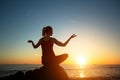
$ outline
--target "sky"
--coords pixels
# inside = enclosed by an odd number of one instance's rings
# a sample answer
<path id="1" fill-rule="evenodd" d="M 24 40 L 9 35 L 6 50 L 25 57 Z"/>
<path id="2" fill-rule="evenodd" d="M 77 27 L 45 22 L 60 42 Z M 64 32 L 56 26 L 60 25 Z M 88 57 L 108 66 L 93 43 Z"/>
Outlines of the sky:
<path id="1" fill-rule="evenodd" d="M 120 64 L 120 1 L 118 0 L 0 0 L 0 64 L 40 64 L 41 62 L 41 58 L 42 54 L 41 47 L 37 48 L 38 49 L 33 49 L 32 45 L 27 43 L 28 40 L 32 40 L 36 43 L 42 37 L 41 34 L 42 28 L 49 25 L 53 27 L 53 37 L 57 38 L 59 41 L 64 42 L 73 34 L 76 34 L 77 36 L 76 38 L 72 39 L 66 47 L 60 47 L 56 45 L 54 45 L 54 50 L 56 55 L 59 55 L 64 53 L 68 53 L 69 57 L 64 63 L 74 64 L 77 62 L 76 57 L 81 58 L 81 56 L 85 57 L 84 59 L 86 60 L 86 64 Z"/>

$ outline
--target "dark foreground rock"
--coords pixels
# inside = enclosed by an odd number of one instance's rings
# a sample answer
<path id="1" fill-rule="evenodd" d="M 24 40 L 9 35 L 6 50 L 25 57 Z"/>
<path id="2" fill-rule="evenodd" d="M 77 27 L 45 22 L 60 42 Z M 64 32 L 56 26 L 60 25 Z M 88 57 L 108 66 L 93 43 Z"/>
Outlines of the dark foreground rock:
<path id="1" fill-rule="evenodd" d="M 22 71 L 18 71 L 16 74 L 8 76 L 1 78 L 0 79 L 1 80 L 24 80 L 24 73 Z"/>
<path id="2" fill-rule="evenodd" d="M 69 80 L 69 79 L 66 73 L 62 67 L 58 65 L 54 66 L 55 67 L 51 66 L 47 67 L 49 66 L 44 66 L 38 69 L 32 70 L 27 71 L 25 74 L 21 71 L 18 71 L 16 74 L 8 76 L 1 78 L 0 79 L 1 80 Z"/>

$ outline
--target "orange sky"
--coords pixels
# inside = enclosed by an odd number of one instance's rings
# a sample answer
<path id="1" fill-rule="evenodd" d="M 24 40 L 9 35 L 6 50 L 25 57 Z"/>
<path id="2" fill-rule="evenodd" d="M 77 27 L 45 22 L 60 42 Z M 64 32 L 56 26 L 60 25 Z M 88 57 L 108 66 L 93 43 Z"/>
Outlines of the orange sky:
<path id="1" fill-rule="evenodd" d="M 76 34 L 77 36 L 76 38 L 72 39 L 66 47 L 64 47 L 54 46 L 54 50 L 56 55 L 59 55 L 64 53 L 68 53 L 69 57 L 64 63 L 74 64 L 78 63 L 76 58 L 80 56 L 84 56 L 86 61 L 86 64 L 120 64 L 120 8 L 120 4 L 119 6 L 120 1 L 110 0 L 112 1 L 104 0 L 58 0 L 60 1 L 54 0 L 39 0 L 35 1 L 33 0 L 29 1 L 19 0 L 3 0 L 0 4 L 1 13 L 0 14 L 0 64 L 39 64 L 41 61 L 42 52 L 40 48 L 36 49 L 33 49 L 31 45 L 26 42 L 29 40 L 33 40 L 36 44 L 41 37 L 42 32 L 42 28 L 49 25 L 53 27 L 53 37 L 57 38 L 59 41 L 63 42 L 69 38 L 71 34 Z"/>

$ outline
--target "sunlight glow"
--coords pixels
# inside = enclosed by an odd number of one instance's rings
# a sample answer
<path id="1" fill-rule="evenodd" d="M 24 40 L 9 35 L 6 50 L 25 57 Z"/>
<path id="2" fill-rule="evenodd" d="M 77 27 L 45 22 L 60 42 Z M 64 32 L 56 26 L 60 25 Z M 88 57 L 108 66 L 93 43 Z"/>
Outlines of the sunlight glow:
<path id="1" fill-rule="evenodd" d="M 83 56 L 78 56 L 77 59 L 77 64 L 81 65 L 81 66 L 86 64 L 86 58 Z"/>

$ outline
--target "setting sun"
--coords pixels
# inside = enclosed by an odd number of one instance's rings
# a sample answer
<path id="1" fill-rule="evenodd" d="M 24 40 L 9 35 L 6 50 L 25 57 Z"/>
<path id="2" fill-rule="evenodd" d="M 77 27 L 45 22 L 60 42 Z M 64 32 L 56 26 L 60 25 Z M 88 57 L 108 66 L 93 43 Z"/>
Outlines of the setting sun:
<path id="1" fill-rule="evenodd" d="M 84 56 L 81 56 L 77 57 L 77 63 L 81 65 L 87 64 L 86 63 L 86 58 Z"/>

